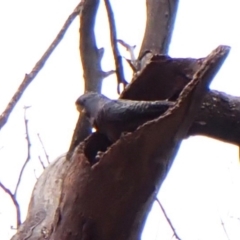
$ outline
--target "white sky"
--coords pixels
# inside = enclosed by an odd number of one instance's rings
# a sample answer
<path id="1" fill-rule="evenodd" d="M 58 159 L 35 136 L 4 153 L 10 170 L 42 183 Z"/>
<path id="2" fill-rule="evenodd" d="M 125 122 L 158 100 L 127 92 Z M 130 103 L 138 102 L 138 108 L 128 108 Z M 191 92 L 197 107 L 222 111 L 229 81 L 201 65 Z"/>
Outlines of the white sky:
<path id="1" fill-rule="evenodd" d="M 8 187 L 13 190 L 21 167 L 25 160 L 27 151 L 23 118 L 23 106 L 28 105 L 32 106 L 28 111 L 30 134 L 32 145 L 31 153 L 32 159 L 27 168 L 19 190 L 18 200 L 21 204 L 22 220 L 25 218 L 30 195 L 35 182 L 34 168 L 38 177 L 41 172 L 41 167 L 38 161 L 38 155 L 45 159 L 36 133 L 40 134 L 51 160 L 65 152 L 68 148 L 78 115 L 74 103 L 77 98 L 82 92 L 82 74 L 78 49 L 78 34 L 79 22 L 77 18 L 62 41 L 37 77 L 27 90 L 11 116 L 8 123 L 2 130 L 0 136 L 0 180 Z M 203 137 L 193 137 L 184 141 L 173 166 L 160 192 L 159 197 L 175 228 L 180 237 L 185 240 L 200 239 L 217 239 L 221 240 L 228 239 L 221 224 L 222 220 L 230 240 L 240 240 L 240 173 L 238 157 L 238 147 Z M 0 0 L 0 30 L 1 34 L 0 47 L 0 113 L 4 109 L 7 103 L 24 77 L 24 74 L 29 72 L 58 32 L 67 17 L 77 4 L 78 0 Z M 180 0 L 179 9 L 169 55 L 173 57 L 203 57 L 220 44 L 226 44 L 232 47 L 231 53 L 210 87 L 236 96 L 240 95 L 240 78 L 239 67 L 240 45 L 239 14 L 240 4 L 239 0 Z M 145 0 L 112 0 L 118 29 L 118 37 L 131 44 L 136 44 L 139 49 L 144 30 L 145 16 Z M 154 203 L 153 208 L 143 235 L 143 240 L 156 239 L 171 239 L 172 233 L 158 205 Z M 110 70 L 114 68 L 109 41 L 108 24 L 103 4 L 101 5 L 97 20 L 96 29 L 98 40 L 98 46 L 106 48 L 102 65 L 104 70 Z M 9 227 L 15 224 L 15 210 L 11 202 L 4 192 L 0 190 L 0 240 L 7 240 L 14 232 Z M 102 92 L 110 97 L 117 97 L 115 76 L 111 76 L 105 80 Z M 127 69 L 127 77 L 131 78 L 131 72 Z"/>

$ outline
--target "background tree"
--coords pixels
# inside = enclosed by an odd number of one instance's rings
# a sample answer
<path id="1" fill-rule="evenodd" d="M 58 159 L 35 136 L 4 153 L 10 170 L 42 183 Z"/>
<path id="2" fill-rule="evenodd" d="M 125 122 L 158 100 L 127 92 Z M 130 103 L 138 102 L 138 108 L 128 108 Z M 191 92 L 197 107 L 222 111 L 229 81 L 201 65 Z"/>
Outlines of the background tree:
<path id="1" fill-rule="evenodd" d="M 88 27 L 89 27 L 89 26 L 88 25 Z"/>

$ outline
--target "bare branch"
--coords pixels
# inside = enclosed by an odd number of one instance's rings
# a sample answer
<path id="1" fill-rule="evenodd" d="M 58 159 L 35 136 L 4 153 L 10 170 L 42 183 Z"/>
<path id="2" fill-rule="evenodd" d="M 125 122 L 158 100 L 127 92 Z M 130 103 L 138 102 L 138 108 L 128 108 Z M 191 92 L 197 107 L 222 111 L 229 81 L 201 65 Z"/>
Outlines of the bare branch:
<path id="1" fill-rule="evenodd" d="M 139 55 L 140 56 L 146 51 L 150 50 L 154 53 L 159 53 L 166 54 L 168 51 L 169 45 L 171 38 L 173 30 L 177 9 L 179 0 L 147 0 L 147 20 L 144 37 Z"/>
<path id="2" fill-rule="evenodd" d="M 95 34 L 94 30 L 96 15 L 99 4 L 99 0 L 87 0 L 84 4 L 82 13 L 80 17 L 80 45 L 79 43 L 80 51 L 80 55 L 82 64 L 83 72 L 85 87 L 85 92 L 90 91 L 101 92 L 102 82 L 106 74 L 102 71 L 101 64 L 101 60 L 103 56 L 104 50 L 103 48 L 97 49 Z M 74 131 L 69 149 L 67 155 L 68 160 L 76 146 L 88 136 L 91 132 L 91 127 L 89 122 L 83 113 L 78 118 Z"/>
<path id="3" fill-rule="evenodd" d="M 36 76 L 43 67 L 49 57 L 60 42 L 62 39 L 68 28 L 72 22 L 75 18 L 82 10 L 82 6 L 84 2 L 84 0 L 82 0 L 67 19 L 63 26 L 55 38 L 46 51 L 40 59 L 35 65 L 30 73 L 25 75 L 24 79 L 11 99 L 6 108 L 0 116 L 0 129 L 5 125 L 12 111 L 19 100 L 26 89 Z"/>
<path id="4" fill-rule="evenodd" d="M 126 49 L 130 54 L 130 59 L 126 59 L 126 60 L 130 66 L 132 68 L 133 72 L 137 72 L 139 67 L 138 61 L 139 62 L 136 58 L 134 52 L 134 48 L 135 50 L 136 45 L 132 46 L 128 44 L 122 40 L 118 39 L 117 42 L 119 43 L 126 48 Z"/>
<path id="5" fill-rule="evenodd" d="M 0 183 L 0 187 L 4 190 L 6 194 L 8 194 L 12 201 L 15 207 L 16 211 L 17 222 L 16 223 L 18 229 L 21 224 L 21 218 L 20 207 L 18 201 L 16 200 L 16 196 L 13 194 L 12 193 L 8 188 L 3 185 L 5 184 L 2 184 L 1 180 Z"/>
<path id="6" fill-rule="evenodd" d="M 99 0 L 89 0 L 84 3 L 82 14 L 80 16 L 80 45 L 79 43 L 80 51 L 80 55 L 82 64 L 83 74 L 85 86 L 85 91 L 90 91 L 101 92 L 102 82 L 103 78 L 103 72 L 101 68 L 101 60 L 103 56 L 104 50 L 103 48 L 97 48 L 95 33 L 94 31 L 96 16 L 99 4 Z"/>
<path id="7" fill-rule="evenodd" d="M 39 161 L 42 166 L 43 169 L 47 168 L 46 167 L 43 162 L 40 156 L 38 156 Z"/>
<path id="8" fill-rule="evenodd" d="M 181 240 L 177 233 L 176 232 L 175 228 L 174 228 L 172 223 L 168 216 L 167 216 L 166 212 L 159 199 L 157 197 L 156 200 L 160 207 L 168 223 L 171 228 L 176 239 Z"/>
<path id="9" fill-rule="evenodd" d="M 211 90 L 205 95 L 204 100 L 201 106 L 201 111 L 199 111 L 196 117 L 194 122 L 189 131 L 188 135 L 194 136 L 195 135 L 201 135 L 206 136 L 217 139 L 221 141 L 230 143 L 239 146 L 240 144 L 240 122 L 238 121 L 240 117 L 240 97 L 232 96 L 223 92 L 219 92 L 215 90 Z"/>
<path id="10" fill-rule="evenodd" d="M 225 225 L 222 219 L 220 217 L 221 224 L 223 228 L 225 234 L 228 240 L 230 240 L 230 239 L 226 230 Z"/>
<path id="11" fill-rule="evenodd" d="M 105 78 L 111 75 L 117 71 L 114 70 L 109 70 L 111 71 L 103 72 L 103 77 Z"/>
<path id="12" fill-rule="evenodd" d="M 25 168 L 31 157 L 30 154 L 31 143 L 30 142 L 29 132 L 28 125 L 28 121 L 26 117 L 26 112 L 29 107 L 30 106 L 25 106 L 24 109 L 24 121 L 26 134 L 27 146 L 27 157 L 23 165 L 19 174 L 17 182 L 14 193 L 13 193 L 6 187 L 0 182 L 0 186 L 10 197 L 16 209 L 17 221 L 17 230 L 21 224 L 21 217 L 20 208 L 19 204 L 17 200 L 17 192 L 22 178 L 23 172 Z"/>
<path id="13" fill-rule="evenodd" d="M 117 42 L 116 26 L 115 25 L 114 14 L 109 0 L 104 0 L 108 16 L 109 23 L 110 29 L 110 36 L 113 53 L 114 58 L 115 62 L 116 72 L 118 85 L 117 90 L 119 95 L 120 91 L 120 84 L 122 83 L 124 86 L 124 88 L 127 84 L 126 80 L 125 80 L 122 62 L 122 58 L 118 49 Z"/>
<path id="14" fill-rule="evenodd" d="M 38 179 L 36 172 L 36 169 L 34 169 L 34 175 L 37 182 Z"/>
<path id="15" fill-rule="evenodd" d="M 126 48 L 126 50 L 130 53 L 130 57 L 131 61 L 136 61 L 136 56 L 135 58 L 134 50 L 136 47 L 136 45 L 131 46 L 131 45 L 128 44 L 124 41 L 120 39 L 119 39 L 116 41 Z"/>
<path id="16" fill-rule="evenodd" d="M 30 152 L 31 144 L 29 134 L 28 123 L 28 119 L 26 117 L 26 112 L 27 108 L 25 106 L 24 109 L 24 121 L 26 134 L 27 146 L 27 156 L 25 161 L 21 169 L 18 179 L 15 189 L 14 194 L 15 198 L 17 196 L 17 192 L 22 178 L 23 172 L 28 162 L 30 161 L 31 157 Z"/>
<path id="17" fill-rule="evenodd" d="M 37 135 L 40 142 L 45 155 L 45 157 L 48 163 L 48 166 L 50 164 L 49 157 L 49 155 L 48 155 L 42 140 L 39 133 Z M 39 157 L 40 159 L 40 156 Z"/>

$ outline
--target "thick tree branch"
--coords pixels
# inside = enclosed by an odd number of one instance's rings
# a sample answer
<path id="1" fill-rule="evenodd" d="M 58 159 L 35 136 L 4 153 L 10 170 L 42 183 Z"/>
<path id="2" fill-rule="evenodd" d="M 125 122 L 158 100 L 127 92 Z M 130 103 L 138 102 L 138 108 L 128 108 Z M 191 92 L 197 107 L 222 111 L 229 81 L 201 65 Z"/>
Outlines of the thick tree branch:
<path id="1" fill-rule="evenodd" d="M 80 51 L 80 55 L 82 64 L 83 74 L 85 86 L 85 92 L 90 91 L 101 92 L 102 82 L 107 73 L 102 71 L 101 64 L 101 60 L 103 56 L 104 50 L 103 48 L 98 49 L 96 44 L 96 40 L 94 30 L 96 16 L 99 4 L 99 0 L 89 0 L 85 1 L 82 13 L 80 16 L 80 31 L 79 29 L 80 37 L 80 45 L 79 43 Z M 68 160 L 76 146 L 88 136 L 91 132 L 91 127 L 89 123 L 84 114 L 80 114 L 78 119 L 71 142 L 68 152 L 67 156 Z"/>
<path id="2" fill-rule="evenodd" d="M 12 111 L 19 100 L 26 89 L 36 76 L 43 67 L 49 57 L 60 42 L 64 36 L 68 28 L 77 15 L 81 12 L 84 0 L 82 0 L 67 19 L 63 26 L 55 38 L 46 51 L 40 59 L 35 65 L 30 73 L 25 75 L 25 76 L 22 82 L 8 104 L 6 108 L 0 116 L 0 130 L 6 123 Z"/>
<path id="3" fill-rule="evenodd" d="M 211 91 L 205 95 L 204 100 L 201 106 L 201 109 L 198 114 L 191 128 L 190 127 L 189 135 L 202 135 L 210 137 L 226 142 L 238 145 L 239 147 L 240 143 L 240 97 L 232 96 L 222 92 L 215 91 Z"/>
<path id="4" fill-rule="evenodd" d="M 69 149 L 67 155 L 67 159 L 71 159 L 70 158 L 72 155 L 74 150 L 78 144 L 82 141 L 88 136 L 91 134 L 91 126 L 89 122 L 84 113 L 80 113 L 74 131 L 71 141 Z"/>
<path id="5" fill-rule="evenodd" d="M 104 77 L 104 73 L 101 68 L 101 60 L 103 56 L 104 50 L 103 48 L 98 49 L 97 47 L 95 34 L 94 29 L 96 17 L 97 12 L 99 4 L 99 0 L 89 0 L 84 3 L 83 11 L 80 17 L 80 32 L 79 30 L 80 38 L 80 55 L 82 64 L 83 74 L 85 86 L 85 91 L 90 91 L 101 92 L 102 82 Z"/>
<path id="6" fill-rule="evenodd" d="M 169 44 L 170 43 L 174 25 L 178 4 L 179 0 L 146 0 L 147 10 L 147 21 L 146 25 L 145 32 L 139 56 L 142 56 L 143 53 L 148 50 L 152 51 L 154 53 L 158 53 L 165 54 L 168 52 Z"/>
<path id="7" fill-rule="evenodd" d="M 115 63 L 117 80 L 118 84 L 117 91 L 119 95 L 120 93 L 120 84 L 124 84 L 124 88 L 127 84 L 126 79 L 125 81 L 123 66 L 122 62 L 122 58 L 118 49 L 117 42 L 117 35 L 115 22 L 114 15 L 111 5 L 109 0 L 104 0 L 107 12 L 110 30 L 110 36 L 113 53 Z"/>

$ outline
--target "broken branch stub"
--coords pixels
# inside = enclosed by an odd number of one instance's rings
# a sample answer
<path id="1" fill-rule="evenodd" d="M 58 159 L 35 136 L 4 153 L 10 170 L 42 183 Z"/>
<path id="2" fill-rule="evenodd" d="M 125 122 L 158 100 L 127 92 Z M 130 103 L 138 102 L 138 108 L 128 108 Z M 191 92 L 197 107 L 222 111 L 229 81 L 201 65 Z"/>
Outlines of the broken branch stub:
<path id="1" fill-rule="evenodd" d="M 201 65 L 205 58 L 198 59 L 188 58 L 172 58 L 166 55 L 156 55 L 151 58 L 150 62 L 146 66 L 139 74 L 135 76 L 131 83 L 127 86 L 120 96 L 120 98 L 124 99 L 139 100 L 176 100 L 180 93 L 186 85 L 192 79 L 193 75 L 196 71 Z"/>

